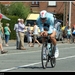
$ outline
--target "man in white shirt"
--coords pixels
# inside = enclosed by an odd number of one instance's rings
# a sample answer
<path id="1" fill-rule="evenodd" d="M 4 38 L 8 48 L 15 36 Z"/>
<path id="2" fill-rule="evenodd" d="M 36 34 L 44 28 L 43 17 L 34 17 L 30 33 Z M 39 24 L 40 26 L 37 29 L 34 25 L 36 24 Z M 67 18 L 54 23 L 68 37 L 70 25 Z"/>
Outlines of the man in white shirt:
<path id="1" fill-rule="evenodd" d="M 18 19 L 18 23 L 14 25 L 14 29 L 16 32 L 16 49 L 20 49 L 20 39 L 18 31 L 18 24 L 20 21 L 20 19 Z"/>
<path id="2" fill-rule="evenodd" d="M 25 28 L 24 21 L 25 20 L 21 19 L 18 25 L 18 29 L 20 40 L 20 45 L 21 43 L 20 48 L 22 50 L 26 50 L 26 48 L 24 46 L 24 33 L 25 35 L 24 31 L 25 33 Z"/>

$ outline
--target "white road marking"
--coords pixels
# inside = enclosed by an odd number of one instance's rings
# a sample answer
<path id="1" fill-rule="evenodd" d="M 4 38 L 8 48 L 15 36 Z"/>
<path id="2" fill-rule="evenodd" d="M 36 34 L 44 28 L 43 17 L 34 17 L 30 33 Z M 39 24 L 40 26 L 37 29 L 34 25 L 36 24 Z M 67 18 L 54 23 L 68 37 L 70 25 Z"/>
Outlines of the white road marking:
<path id="1" fill-rule="evenodd" d="M 1 56 L 11 55 L 20 54 L 24 54 L 31 53 L 40 52 L 42 50 L 37 50 L 39 51 L 32 51 L 22 52 L 12 53 L 8 54 L 10 53 L 0 55 Z M 71 47 L 67 48 L 59 48 L 62 49 L 60 50 L 65 49 L 63 50 L 68 49 L 72 48 L 70 49 L 74 48 L 75 48 L 75 47 Z"/>
<path id="2" fill-rule="evenodd" d="M 31 66 L 39 64 L 41 64 L 41 62 L 36 62 L 38 63 L 34 63 L 25 65 L 14 67 L 7 69 L 0 70 L 0 72 L 5 72 L 18 69 L 19 68 L 21 68 Z M 61 58 L 57 58 L 57 60 L 62 60 L 75 57 L 75 55 L 71 56 Z"/>
<path id="3" fill-rule="evenodd" d="M 59 58 L 56 60 L 61 60 L 71 58 L 75 57 L 75 55 L 71 56 L 68 56 L 63 58 Z"/>
<path id="4" fill-rule="evenodd" d="M 0 70 L 0 72 L 5 72 L 18 69 L 19 68 L 26 67 L 39 64 L 42 62 L 36 62 L 38 63 L 34 63 L 25 65 L 14 67 L 7 69 Z M 42 51 L 40 49 L 39 51 L 35 51 L 25 52 L 13 53 L 1 55 L 0 56 L 8 55 L 19 54 L 30 53 Z M 57 58 L 57 60 L 62 60 L 75 57 L 75 55 L 71 56 L 69 56 L 61 58 Z M 69 46 L 69 50 L 71 48 L 75 48 L 75 47 L 70 47 Z M 68 49 L 68 48 L 59 48 L 62 49 Z"/>

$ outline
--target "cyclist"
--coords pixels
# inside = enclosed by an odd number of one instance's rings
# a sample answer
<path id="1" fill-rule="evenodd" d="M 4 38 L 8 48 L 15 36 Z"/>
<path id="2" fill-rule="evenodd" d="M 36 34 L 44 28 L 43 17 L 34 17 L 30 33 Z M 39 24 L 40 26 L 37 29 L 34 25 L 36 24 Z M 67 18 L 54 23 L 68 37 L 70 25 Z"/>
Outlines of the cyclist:
<path id="1" fill-rule="evenodd" d="M 42 10 L 40 13 L 40 15 L 37 20 L 38 21 L 36 21 L 38 26 L 39 26 L 41 34 L 40 32 L 40 34 L 41 36 L 46 37 L 49 35 L 52 42 L 54 46 L 54 50 L 52 54 L 52 57 L 55 57 L 55 53 L 58 55 L 56 55 L 57 58 L 59 54 L 58 54 L 58 50 L 57 53 L 54 51 L 56 51 L 57 48 L 56 45 L 57 42 L 55 38 L 56 34 L 56 29 L 54 27 L 54 19 L 53 14 L 46 11 L 47 10 Z M 42 38 L 42 42 L 44 42 L 45 38 Z"/>

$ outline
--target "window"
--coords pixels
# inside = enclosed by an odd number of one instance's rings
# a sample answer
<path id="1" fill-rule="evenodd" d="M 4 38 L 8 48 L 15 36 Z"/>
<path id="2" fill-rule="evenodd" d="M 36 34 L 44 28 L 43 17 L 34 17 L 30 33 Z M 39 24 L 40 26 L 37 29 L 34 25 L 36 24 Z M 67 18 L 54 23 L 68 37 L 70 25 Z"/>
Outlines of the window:
<path id="1" fill-rule="evenodd" d="M 37 1 L 32 1 L 31 4 L 32 7 L 38 7 L 39 6 L 39 2 Z"/>
<path id="2" fill-rule="evenodd" d="M 32 1 L 32 5 L 38 5 L 40 3 L 37 1 Z"/>
<path id="3" fill-rule="evenodd" d="M 26 20 L 25 24 L 27 27 L 29 23 L 32 27 L 34 24 L 34 22 L 36 22 L 36 20 Z"/>
<path id="4" fill-rule="evenodd" d="M 56 6 L 56 1 L 48 1 L 48 6 Z"/>

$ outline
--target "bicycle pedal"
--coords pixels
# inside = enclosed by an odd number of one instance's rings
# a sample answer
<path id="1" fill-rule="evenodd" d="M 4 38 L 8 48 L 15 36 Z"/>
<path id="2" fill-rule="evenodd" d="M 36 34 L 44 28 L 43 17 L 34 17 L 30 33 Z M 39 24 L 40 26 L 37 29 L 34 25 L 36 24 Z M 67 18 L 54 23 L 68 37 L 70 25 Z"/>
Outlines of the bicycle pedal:
<path id="1" fill-rule="evenodd" d="M 51 59 L 48 59 L 48 63 L 49 61 Z"/>

